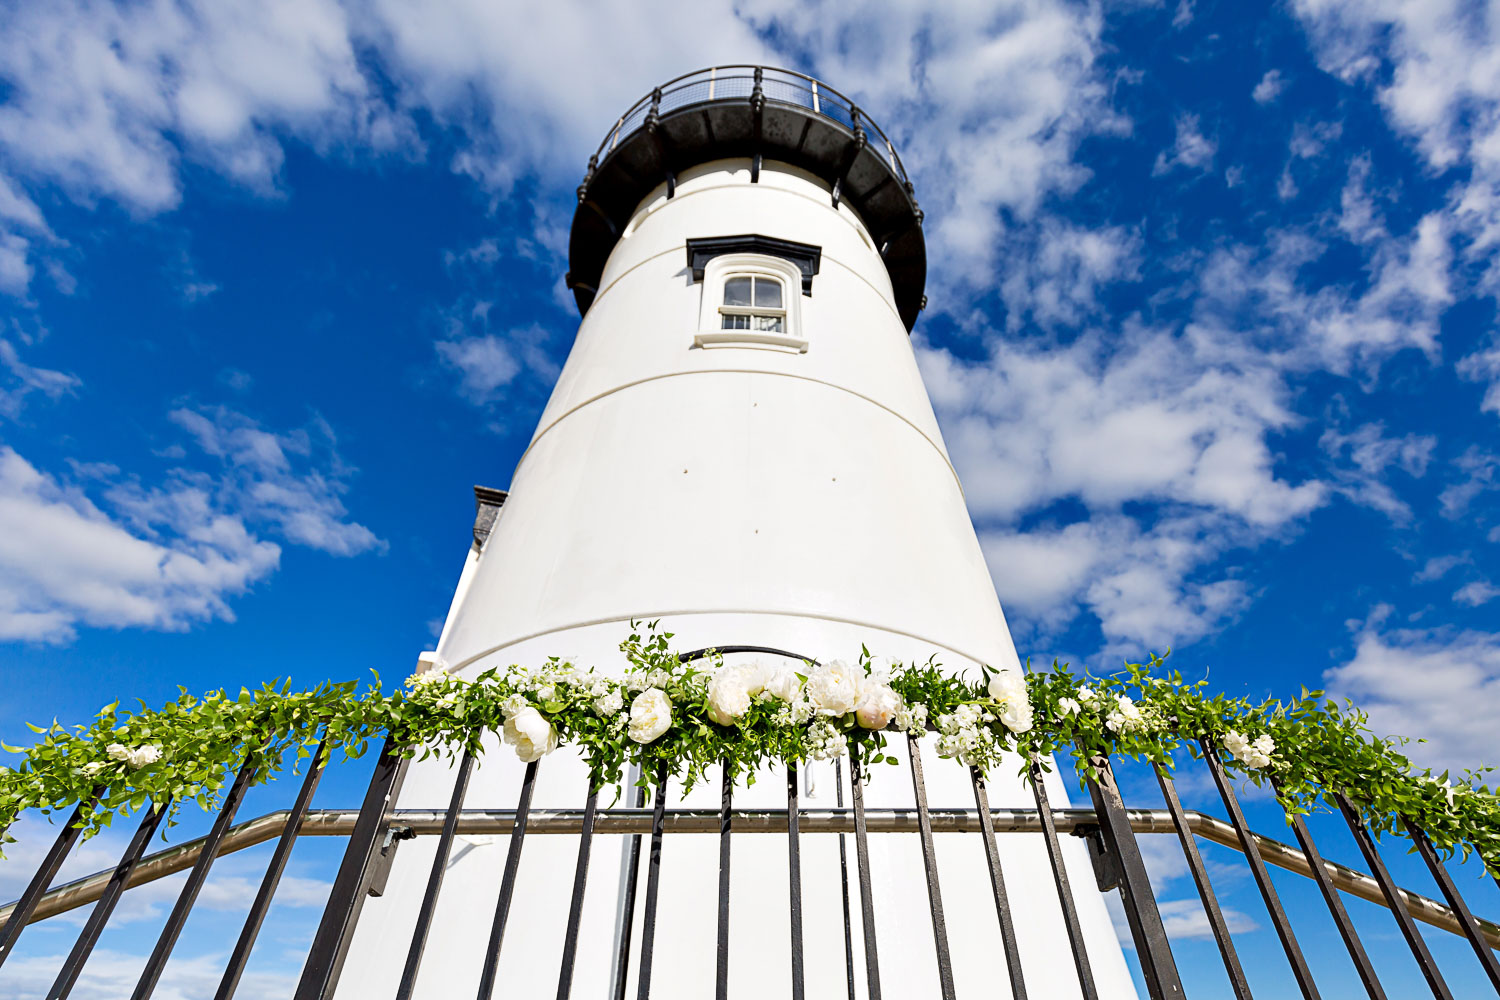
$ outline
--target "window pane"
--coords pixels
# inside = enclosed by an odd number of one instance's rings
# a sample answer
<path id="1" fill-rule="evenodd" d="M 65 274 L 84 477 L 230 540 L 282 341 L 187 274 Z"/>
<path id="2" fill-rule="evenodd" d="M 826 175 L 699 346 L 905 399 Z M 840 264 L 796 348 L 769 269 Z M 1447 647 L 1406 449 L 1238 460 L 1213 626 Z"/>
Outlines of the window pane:
<path id="1" fill-rule="evenodd" d="M 754 328 L 759 331 L 774 332 L 783 332 L 783 319 L 779 316 L 754 316 L 755 323 Z"/>
<path id="2" fill-rule="evenodd" d="M 751 299 L 752 279 L 748 277 L 732 277 L 727 280 L 724 287 L 724 304 L 730 306 L 751 306 Z"/>
<path id="3" fill-rule="evenodd" d="M 774 279 L 764 278 L 756 278 L 754 285 L 754 305 L 759 307 L 782 308 L 782 287 L 780 282 Z"/>
<path id="4" fill-rule="evenodd" d="M 745 315 L 724 315 L 722 318 L 722 329 L 742 329 L 746 330 L 750 329 L 750 317 Z"/>

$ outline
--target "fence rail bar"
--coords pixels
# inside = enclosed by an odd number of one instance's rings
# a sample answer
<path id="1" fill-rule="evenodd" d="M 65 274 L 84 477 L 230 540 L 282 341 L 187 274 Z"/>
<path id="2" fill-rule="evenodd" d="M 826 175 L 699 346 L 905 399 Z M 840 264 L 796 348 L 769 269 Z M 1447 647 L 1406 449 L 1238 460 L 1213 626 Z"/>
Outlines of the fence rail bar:
<path id="1" fill-rule="evenodd" d="M 49 886 L 82 833 L 80 823 L 84 810 L 97 801 L 98 792 L 79 803 L 54 841 L 38 870 L 29 883 L 18 901 L 5 908 L 6 922 L 0 934 L 0 965 L 4 962 L 14 947 L 24 927 L 32 921 L 50 915 L 45 912 L 38 913 L 39 905 L 60 891 L 48 892 Z M 93 878 L 102 879 L 108 876 L 104 873 Z"/>
<path id="2" fill-rule="evenodd" d="M 1450 908 L 1460 921 L 1465 936 L 1473 947 L 1493 986 L 1500 992 L 1500 961 L 1484 938 L 1483 933 L 1440 858 L 1423 831 L 1413 823 L 1406 822 L 1405 827 L 1439 886 Z"/>
<path id="3" fill-rule="evenodd" d="M 1099 1000 L 1074 900 L 1069 878 L 1058 838 L 1058 825 L 1043 783 L 1043 775 L 1038 764 L 1032 763 L 1029 776 L 1042 828 L 1067 933 L 1084 1000 Z M 1095 825 L 1098 817 L 1092 817 Z"/>
<path id="4" fill-rule="evenodd" d="M 927 885 L 941 994 L 945 1000 L 955 1000 L 955 989 L 934 844 L 932 826 L 927 799 L 918 738 L 908 735 L 909 761 L 918 815 L 918 821 Z"/>
<path id="5" fill-rule="evenodd" d="M 130 874 L 144 854 L 146 847 L 168 810 L 170 804 L 150 802 L 144 807 L 144 815 L 116 868 L 111 872 L 109 880 L 65 961 L 53 985 L 46 995 L 49 1000 L 62 1000 L 68 996 L 129 882 Z"/>
<path id="6" fill-rule="evenodd" d="M 1152 1000 L 1182 1000 L 1184 993 L 1180 978 L 1144 863 L 1129 822 L 1108 758 L 1094 758 L 1096 777 L 1088 779 L 1088 788 L 1100 820 L 1100 835 L 1119 868 L 1120 876 L 1119 890 L 1133 938 L 1142 973 Z"/>
<path id="7" fill-rule="evenodd" d="M 868 822 L 863 797 L 863 772 L 857 756 L 851 755 L 849 759 L 858 878 L 860 888 L 863 947 L 866 967 L 867 993 L 869 1000 L 882 1000 L 871 872 L 868 843 Z"/>
<path id="8" fill-rule="evenodd" d="M 270 835 L 279 838 L 255 898 L 248 913 L 215 996 L 215 1000 L 232 1000 L 288 861 L 302 824 L 323 772 L 325 742 L 320 742 L 312 757 L 292 809 L 288 812 L 271 814 L 285 817 L 277 832 Z M 226 846 L 236 831 L 261 822 L 253 820 L 230 828 L 220 846 L 222 853 L 239 849 Z"/>
<path id="9" fill-rule="evenodd" d="M 524 825 L 527 832 L 548 835 L 579 834 L 582 810 L 533 810 L 523 825 L 517 810 L 463 810 L 457 828 L 457 835 L 511 835 Z M 95 902 L 113 870 L 72 881 L 41 896 L 28 924 Z M 130 877 L 131 888 L 191 868 L 205 838 L 199 838 L 144 857 Z M 276 839 L 294 813 L 281 809 L 231 827 L 220 851 L 221 856 Z M 1414 919 L 1457 935 L 1464 934 L 1462 922 L 1449 906 L 1405 889 L 1398 890 Z M 1382 907 L 1387 905 L 1376 880 L 1365 872 L 1324 859 L 1324 869 L 1339 890 Z M 348 836 L 355 827 L 358 810 L 311 809 L 297 826 L 300 836 Z M 858 833 L 858 809 L 802 809 L 799 818 L 800 833 Z M 596 834 L 649 834 L 654 813 L 650 808 L 621 808 L 598 811 Z M 1312 877 L 1313 869 L 1299 848 L 1250 831 L 1265 863 L 1305 877 Z M 1195 836 L 1242 853 L 1244 847 L 1231 823 L 1194 810 L 1184 810 L 1185 820 Z M 719 810 L 666 809 L 663 829 L 668 833 L 718 833 Z M 919 831 L 915 809 L 866 809 L 865 832 L 907 834 Z M 735 833 L 785 834 L 783 810 L 735 810 L 732 815 Z M 973 809 L 931 808 L 929 812 L 935 833 L 982 833 L 984 824 Z M 1038 811 L 998 808 L 990 812 L 995 833 L 1030 834 L 1044 832 Z M 445 815 L 442 810 L 394 810 L 389 820 L 419 836 L 440 835 Z M 1135 834 L 1176 833 L 1168 810 L 1127 809 L 1126 813 Z M 1054 828 L 1062 834 L 1099 823 L 1093 809 L 1052 809 Z M 1500 949 L 1500 923 L 1475 916 L 1478 931 L 1492 948 Z M 0 919 L 6 919 L 18 903 L 0 906 Z"/>
<path id="10" fill-rule="evenodd" d="M 259 766 L 255 753 L 251 749 L 224 798 L 217 816 L 199 852 L 192 870 L 180 893 L 138 980 L 130 1000 L 147 1000 L 152 995 L 208 874 L 225 836 Z"/>
<path id="11" fill-rule="evenodd" d="M 989 803 L 985 781 L 979 769 L 971 768 L 971 777 L 997 912 L 1008 976 L 1013 1000 L 1028 1000 L 1018 944 L 993 825 L 993 815 Z"/>
<path id="12" fill-rule="evenodd" d="M 1358 808 L 1343 793 L 1335 793 L 1335 799 L 1362 853 L 1380 885 L 1395 920 L 1436 1000 L 1453 1000 L 1452 994 L 1429 951 L 1424 939 L 1416 926 L 1384 864 L 1374 840 Z"/>
<path id="13" fill-rule="evenodd" d="M 408 761 L 398 756 L 395 743 L 388 737 L 374 768 L 363 805 L 359 813 L 296 990 L 294 1000 L 320 1000 L 332 993 L 336 985 L 366 897 L 368 874 L 389 828 L 388 816 L 405 778 Z"/>
<path id="14" fill-rule="evenodd" d="M 1220 908 L 1189 821 L 1181 805 L 1173 779 L 1161 765 L 1154 765 L 1155 774 L 1172 818 L 1184 854 L 1202 902 L 1236 1000 L 1253 1000 L 1248 981 L 1238 957 L 1225 919 Z"/>
<path id="15" fill-rule="evenodd" d="M 1322 865 L 1322 858 L 1302 816 L 1290 814 L 1295 835 L 1310 864 L 1315 879 L 1364 986 L 1372 1000 L 1386 1000 L 1386 994 L 1336 888 Z"/>
<path id="16" fill-rule="evenodd" d="M 1320 996 L 1300 947 L 1293 932 L 1260 853 L 1256 839 L 1249 829 L 1235 794 L 1224 771 L 1217 746 L 1205 738 L 1200 741 L 1204 757 L 1240 841 L 1241 850 L 1245 855 L 1299 987 L 1306 1000 L 1320 1000 Z"/>
<path id="17" fill-rule="evenodd" d="M 478 1000 L 490 1000 L 493 994 L 501 949 L 515 886 L 524 840 L 529 828 L 530 808 L 539 762 L 533 761 L 528 763 L 524 773 L 517 808 L 513 815 L 513 823 L 506 830 L 510 837 L 503 873 L 477 994 Z"/>
<path id="18" fill-rule="evenodd" d="M 435 909 L 445 874 L 459 816 L 473 771 L 474 757 L 465 750 L 455 776 L 454 788 L 436 850 L 396 996 L 397 1000 L 410 1000 L 414 991 Z"/>

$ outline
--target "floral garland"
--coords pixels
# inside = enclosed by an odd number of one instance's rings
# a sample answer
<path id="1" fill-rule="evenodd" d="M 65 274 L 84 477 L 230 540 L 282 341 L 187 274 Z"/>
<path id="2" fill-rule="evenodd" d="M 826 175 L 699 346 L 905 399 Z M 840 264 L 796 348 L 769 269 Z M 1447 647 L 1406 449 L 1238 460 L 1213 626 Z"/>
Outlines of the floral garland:
<path id="1" fill-rule="evenodd" d="M 1400 819 L 1412 821 L 1444 854 L 1478 854 L 1491 872 L 1500 872 L 1500 798 L 1483 782 L 1488 768 L 1455 776 L 1417 768 L 1399 751 L 1405 740 L 1374 737 L 1362 712 L 1305 689 L 1291 702 L 1238 700 L 1204 693 L 1208 681 L 1186 682 L 1157 658 L 1106 677 L 1077 676 L 1057 664 L 1047 671 L 990 670 L 977 681 L 945 673 L 936 662 L 900 663 L 861 653 L 855 662 L 806 663 L 725 662 L 717 653 L 683 663 L 654 623 L 634 630 L 620 646 L 629 666 L 618 679 L 555 657 L 540 666 L 490 669 L 465 679 L 437 667 L 407 679 L 405 691 L 383 694 L 378 679 L 361 694 L 352 681 L 294 693 L 287 684 L 195 698 L 186 692 L 161 709 L 122 714 L 111 704 L 89 726 L 32 728 L 44 738 L 31 748 L 3 747 L 25 757 L 16 769 L 0 768 L 0 831 L 28 807 L 51 811 L 80 805 L 80 824 L 91 834 L 150 802 L 173 813 L 188 799 L 211 811 L 232 772 L 251 761 L 258 783 L 273 778 L 294 746 L 294 761 L 305 760 L 320 741 L 347 759 L 364 755 L 371 739 L 388 735 L 407 757 L 482 752 L 481 735 L 496 730 L 522 761 L 536 761 L 565 743 L 580 749 L 598 786 L 622 783 L 627 764 L 636 763 L 648 788 L 661 768 L 689 789 L 719 764 L 752 782 L 761 766 L 856 755 L 863 766 L 898 762 L 886 752 L 889 737 L 937 732 L 936 753 L 987 773 L 1012 754 L 1024 773 L 1032 760 L 1049 770 L 1053 755 L 1069 754 L 1083 776 L 1095 773 L 1095 760 L 1115 753 L 1171 768 L 1176 751 L 1201 757 L 1200 740 L 1218 748 L 1226 770 L 1274 791 L 1290 813 L 1308 813 L 1341 793 L 1360 803 L 1376 834 L 1403 832 Z"/>

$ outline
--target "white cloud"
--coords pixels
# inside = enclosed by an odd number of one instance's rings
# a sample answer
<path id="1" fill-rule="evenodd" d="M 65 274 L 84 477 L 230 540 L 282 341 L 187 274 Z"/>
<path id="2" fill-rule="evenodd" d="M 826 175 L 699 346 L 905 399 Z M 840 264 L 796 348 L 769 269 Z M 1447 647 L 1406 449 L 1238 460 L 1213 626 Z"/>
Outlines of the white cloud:
<path id="1" fill-rule="evenodd" d="M 1372 163 L 1367 155 L 1358 157 L 1350 163 L 1346 183 L 1340 195 L 1341 211 L 1337 226 L 1351 241 L 1366 245 L 1387 236 L 1383 220 L 1367 188 Z"/>
<path id="2" fill-rule="evenodd" d="M 441 359 L 460 376 L 459 392 L 471 402 L 480 405 L 493 401 L 501 395 L 499 391 L 509 384 L 522 369 L 504 339 L 490 334 L 440 342 L 435 345 Z"/>
<path id="3" fill-rule="evenodd" d="M 1398 523 L 1407 523 L 1413 512 L 1386 481 L 1389 470 L 1397 469 L 1414 478 L 1424 476 L 1438 439 L 1431 435 L 1408 434 L 1397 437 L 1385 437 L 1383 423 L 1364 424 L 1347 435 L 1330 426 L 1322 435 L 1319 442 L 1325 452 L 1337 460 L 1347 459 L 1349 464 L 1334 470 L 1339 490 L 1354 501 L 1382 512 Z"/>
<path id="4" fill-rule="evenodd" d="M 1000 291 L 1007 310 L 1007 327 L 1013 331 L 1029 325 L 1078 327 L 1099 313 L 1098 290 L 1116 282 L 1136 278 L 1141 260 L 1141 241 L 1139 233 L 1123 227 L 1084 228 L 1054 217 L 1046 217 L 1011 240 Z"/>
<path id="5" fill-rule="evenodd" d="M 1164 175 L 1179 167 L 1200 170 L 1210 169 L 1217 150 L 1217 143 L 1201 134 L 1199 117 L 1191 114 L 1178 115 L 1175 123 L 1176 133 L 1174 145 L 1170 153 L 1164 151 L 1158 155 L 1153 168 L 1153 176 Z"/>
<path id="6" fill-rule="evenodd" d="M 1472 607 L 1476 607 L 1489 602 L 1500 596 L 1500 589 L 1487 580 L 1476 580 L 1464 585 L 1454 593 L 1453 598 L 1456 602 Z"/>
<path id="7" fill-rule="evenodd" d="M 175 955 L 165 969 L 153 996 L 159 1000 L 201 1000 L 213 996 L 222 977 L 229 953 L 225 951 L 195 955 Z M 145 962 L 145 952 L 133 954 L 107 948 L 94 950 L 69 996 L 78 1000 L 119 1000 L 123 984 L 134 983 L 139 977 Z M 19 956 L 6 963 L 7 995 L 12 1000 L 42 1000 L 64 962 L 66 955 L 60 952 L 55 955 Z M 250 997 L 290 996 L 296 989 L 297 971 L 291 968 L 277 972 L 254 969 L 248 970 L 240 982 L 239 995 Z"/>
<path id="8" fill-rule="evenodd" d="M 1454 569 L 1472 562 L 1471 557 L 1467 553 L 1458 555 L 1436 556 L 1427 560 L 1423 567 L 1414 577 L 1414 582 L 1428 582 L 1441 579 Z"/>
<path id="9" fill-rule="evenodd" d="M 1265 73 L 1252 92 L 1253 100 L 1262 105 L 1274 102 L 1284 89 L 1287 83 L 1279 70 L 1273 69 Z"/>
<path id="10" fill-rule="evenodd" d="M 1425 739 L 1425 743 L 1412 743 L 1403 751 L 1415 761 L 1438 769 L 1470 767 L 1498 763 L 1494 736 L 1494 719 L 1500 716 L 1500 635 L 1485 632 L 1409 629 L 1383 632 L 1373 623 L 1359 635 L 1353 659 L 1324 673 L 1324 682 L 1331 695 L 1350 698 L 1370 715 L 1374 733 Z"/>
<path id="11" fill-rule="evenodd" d="M 352 470 L 344 466 L 337 452 L 335 432 L 327 422 L 317 417 L 307 427 L 282 434 L 268 431 L 251 418 L 222 406 L 200 409 L 180 408 L 169 413 L 170 420 L 191 434 L 202 451 L 220 460 L 225 471 L 215 486 L 220 502 L 256 522 L 270 524 L 292 543 L 344 557 L 385 546 L 367 527 L 346 519 L 348 513 L 340 497 L 347 492 Z M 111 499 L 144 525 L 174 521 L 175 499 L 161 492 L 125 489 L 114 492 Z"/>
<path id="12" fill-rule="evenodd" d="M 137 535 L 99 509 L 79 491 L 43 474 L 9 447 L 0 448 L 0 638 L 54 641 L 69 639 L 77 626 L 183 628 L 192 622 L 216 617 L 233 618 L 224 596 L 240 592 L 276 568 L 280 547 L 250 535 L 241 519 L 214 510 L 205 497 L 185 487 L 162 496 L 174 505 L 174 538 L 161 542 Z"/>
<path id="13" fill-rule="evenodd" d="M 1441 510 L 1444 517 L 1451 519 L 1462 517 L 1476 498 L 1482 494 L 1500 487 L 1500 459 L 1475 445 L 1466 449 L 1453 463 L 1460 474 L 1459 478 L 1449 484 L 1439 495 Z"/>
<path id="14" fill-rule="evenodd" d="M 1063 345 L 1026 346 L 991 337 L 985 362 L 961 362 L 945 351 L 923 347 L 918 354 L 1000 594 L 1016 626 L 1055 634 L 1084 609 L 1096 617 L 1110 644 L 1160 647 L 1202 636 L 1242 606 L 1248 592 L 1232 574 L 1203 575 L 1204 567 L 1228 549 L 1280 536 L 1327 497 L 1326 486 L 1315 481 L 1292 484 L 1279 476 L 1266 436 L 1297 422 L 1286 406 L 1288 391 L 1268 359 L 1227 337 L 1193 325 L 1177 335 L 1131 323 L 1110 342 L 1092 332 Z M 1079 501 L 1089 510 L 1086 520 L 1020 529 L 1022 519 L 1064 500 Z M 1126 506 L 1141 501 L 1164 505 L 1153 519 L 1138 519 Z"/>
<path id="15" fill-rule="evenodd" d="M 161 485 L 147 487 L 109 465 L 74 463 L 75 475 L 102 484 L 107 513 L 80 488 L 41 471 L 11 448 L 0 446 L 0 638 L 58 642 L 70 639 L 78 627 L 145 627 L 176 630 L 207 619 L 233 619 L 227 600 L 276 570 L 281 546 L 254 534 L 262 524 L 290 543 L 348 556 L 383 545 L 367 528 L 348 519 L 340 498 L 352 473 L 337 457 L 331 430 L 323 422 L 285 434 L 269 433 L 245 415 L 221 409 L 173 411 L 171 420 L 191 433 L 202 451 L 222 464 L 219 476 L 183 467 L 171 469 Z"/>
<path id="16" fill-rule="evenodd" d="M 27 397 L 36 393 L 53 400 L 74 392 L 82 385 L 81 380 L 69 373 L 31 366 L 22 361 L 15 345 L 7 339 L 0 338 L 0 418 L 14 419 L 20 412 Z"/>

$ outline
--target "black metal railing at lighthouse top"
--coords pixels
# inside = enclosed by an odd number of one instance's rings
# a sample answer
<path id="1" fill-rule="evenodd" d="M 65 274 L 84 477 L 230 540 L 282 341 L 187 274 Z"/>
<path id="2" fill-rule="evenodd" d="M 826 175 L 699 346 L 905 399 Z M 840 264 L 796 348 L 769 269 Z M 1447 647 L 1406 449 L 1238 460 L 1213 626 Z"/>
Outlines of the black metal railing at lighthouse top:
<path id="1" fill-rule="evenodd" d="M 151 996 L 217 857 L 272 839 L 276 845 L 216 989 L 215 1000 L 235 996 L 298 836 L 339 836 L 348 840 L 295 990 L 296 1000 L 328 998 L 336 987 L 367 897 L 381 894 L 398 844 L 411 837 L 436 837 L 436 848 L 400 977 L 383 996 L 413 997 L 456 836 L 480 834 L 509 835 L 484 954 L 445 957 L 470 962 L 480 970 L 477 1000 L 507 996 L 498 972 L 526 843 L 531 836 L 566 834 L 578 839 L 556 996 L 567 999 L 579 961 L 613 962 L 612 998 L 652 996 L 658 913 L 667 905 L 660 890 L 662 860 L 675 833 L 718 833 L 715 997 L 727 998 L 731 974 L 730 945 L 735 929 L 729 889 L 735 836 L 784 836 L 787 853 L 791 996 L 804 998 L 802 837 L 838 836 L 846 995 L 879 1000 L 883 987 L 876 912 L 899 901 L 877 899 L 871 872 L 870 835 L 910 834 L 920 843 L 937 976 L 934 995 L 953 1000 L 956 994 L 935 837 L 978 836 L 983 842 L 986 878 L 991 888 L 997 921 L 994 931 L 1010 997 L 1041 997 L 1028 981 L 1007 885 L 999 835 L 1040 837 L 1045 846 L 1079 990 L 1086 999 L 1099 996 L 1095 963 L 1080 919 L 1078 871 L 1064 864 L 1063 836 L 1086 840 L 1096 890 L 1118 893 L 1146 992 L 1155 1000 L 1185 997 L 1183 980 L 1141 850 L 1141 835 L 1176 836 L 1234 997 L 1250 1000 L 1252 984 L 1199 846 L 1204 841 L 1237 850 L 1263 902 L 1300 997 L 1318 1000 L 1321 988 L 1269 870 L 1272 866 L 1313 879 L 1365 991 L 1372 998 L 1390 997 L 1343 903 L 1349 897 L 1386 908 L 1428 991 L 1439 1000 L 1455 997 L 1417 925 L 1423 923 L 1466 939 L 1490 986 L 1500 993 L 1500 927 L 1473 915 L 1449 872 L 1420 829 L 1407 825 L 1411 840 L 1444 897 L 1443 904 L 1397 887 L 1356 804 L 1340 797 L 1340 811 L 1370 874 L 1324 860 L 1302 816 L 1290 816 L 1297 847 L 1253 832 L 1215 745 L 1202 744 L 1204 762 L 1226 819 L 1183 809 L 1172 775 L 1156 767 L 1165 810 L 1128 809 L 1109 759 L 1096 758 L 1094 777 L 1084 777 L 1092 808 L 1053 808 L 1038 764 L 1029 773 L 1034 809 L 991 808 L 984 777 L 970 768 L 974 809 L 930 807 L 920 743 L 908 737 L 907 754 L 914 809 L 868 809 L 863 798 L 867 777 L 852 757 L 835 768 L 835 808 L 809 808 L 800 801 L 797 767 L 787 766 L 785 809 L 736 809 L 733 784 L 724 781 L 718 810 L 669 808 L 668 774 L 657 773 L 652 805 L 645 807 L 642 787 L 628 806 L 599 808 L 599 788 L 587 788 L 582 809 L 537 809 L 531 804 L 541 762 L 527 764 L 515 808 L 479 808 L 466 800 L 476 758 L 467 753 L 458 761 L 451 801 L 440 811 L 395 808 L 408 765 L 398 745 L 386 742 L 358 810 L 310 808 L 326 766 L 321 752 L 312 758 L 289 809 L 236 824 L 236 813 L 254 776 L 250 764 L 237 773 L 207 836 L 154 854 L 146 851 L 164 812 L 146 809 L 115 868 L 53 889 L 51 884 L 79 837 L 78 806 L 16 902 L 0 909 L 0 994 L 17 940 L 31 923 L 93 905 L 46 995 L 51 1000 L 68 997 L 127 888 L 188 868 L 189 874 L 131 993 L 133 1000 Z M 579 938 L 594 839 L 609 834 L 629 836 L 619 932 L 606 946 Z M 725 646 L 719 652 L 758 652 L 805 659 L 775 648 Z M 644 903 L 637 923 L 637 893 L 644 880 Z M 852 836 L 853 871 L 845 844 Z"/>
<path id="2" fill-rule="evenodd" d="M 812 77 L 792 70 L 750 65 L 728 65 L 699 70 L 667 81 L 636 101 L 615 121 L 589 159 L 571 229 L 567 283 L 584 314 L 599 291 L 604 265 L 644 198 L 663 188 L 669 201 L 675 195 L 680 174 L 700 164 L 738 158 L 749 162 L 748 182 L 759 183 L 764 160 L 777 161 L 809 173 L 826 184 L 833 208 L 851 208 L 863 223 L 890 276 L 897 310 L 909 331 L 925 303 L 926 251 L 920 210 L 911 178 L 890 136 L 854 100 Z"/>

